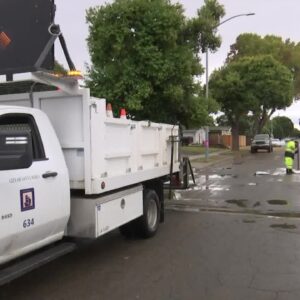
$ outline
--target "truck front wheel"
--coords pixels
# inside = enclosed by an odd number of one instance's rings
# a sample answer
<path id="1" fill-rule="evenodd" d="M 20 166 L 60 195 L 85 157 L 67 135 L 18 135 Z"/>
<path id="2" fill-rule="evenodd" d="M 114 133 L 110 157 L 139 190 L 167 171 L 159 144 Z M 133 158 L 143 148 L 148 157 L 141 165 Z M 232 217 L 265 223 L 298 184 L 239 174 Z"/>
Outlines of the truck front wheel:
<path id="1" fill-rule="evenodd" d="M 159 198 L 157 194 L 154 190 L 146 189 L 145 188 L 143 195 L 143 215 L 139 218 L 136 221 L 136 226 L 139 236 L 144 237 L 142 238 L 147 238 L 151 237 L 155 235 L 158 229 L 160 221 L 160 203 Z"/>

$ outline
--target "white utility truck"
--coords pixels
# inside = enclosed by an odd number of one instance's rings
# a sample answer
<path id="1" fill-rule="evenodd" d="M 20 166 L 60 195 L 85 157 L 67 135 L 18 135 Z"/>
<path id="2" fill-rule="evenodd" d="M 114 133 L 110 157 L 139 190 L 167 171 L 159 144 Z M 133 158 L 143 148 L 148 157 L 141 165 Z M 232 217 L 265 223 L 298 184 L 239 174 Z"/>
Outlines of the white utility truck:
<path id="1" fill-rule="evenodd" d="M 9 281 L 33 268 L 38 262 L 29 256 L 29 262 L 22 265 L 21 269 L 14 266 L 12 260 L 63 239 L 65 236 L 77 238 L 97 238 L 119 227 L 124 236 L 133 232 L 143 237 L 150 237 L 155 234 L 164 216 L 163 182 L 173 173 L 179 172 L 178 143 L 173 141 L 178 134 L 177 126 L 125 119 L 107 117 L 105 100 L 91 97 L 89 89 L 71 85 L 70 91 L 63 90 L 5 95 L 0 96 L 0 264 L 4 270 L 3 283 Z M 51 256 L 48 251 L 46 257 L 38 251 L 38 261 L 42 263 L 49 260 Z M 64 253 L 64 248 L 58 243 L 59 250 L 54 256 Z M 44 81 L 36 75 L 39 81 Z"/>

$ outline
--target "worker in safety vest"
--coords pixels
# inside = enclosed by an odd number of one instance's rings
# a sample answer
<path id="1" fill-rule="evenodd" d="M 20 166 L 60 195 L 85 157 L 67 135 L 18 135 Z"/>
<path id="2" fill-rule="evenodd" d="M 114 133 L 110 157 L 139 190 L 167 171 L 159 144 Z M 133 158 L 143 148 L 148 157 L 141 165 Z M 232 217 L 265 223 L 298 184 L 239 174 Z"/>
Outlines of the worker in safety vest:
<path id="1" fill-rule="evenodd" d="M 294 157 L 295 153 L 298 153 L 298 142 L 296 141 L 291 140 L 286 143 L 285 152 L 285 158 L 286 174 L 292 174 L 294 173 L 293 170 Z"/>

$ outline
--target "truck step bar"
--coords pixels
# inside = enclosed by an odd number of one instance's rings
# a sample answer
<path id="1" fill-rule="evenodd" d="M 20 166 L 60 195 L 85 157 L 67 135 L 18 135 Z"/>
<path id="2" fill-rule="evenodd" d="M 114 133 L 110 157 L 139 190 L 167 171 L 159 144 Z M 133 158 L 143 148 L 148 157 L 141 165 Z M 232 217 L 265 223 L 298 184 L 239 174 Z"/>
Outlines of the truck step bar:
<path id="1" fill-rule="evenodd" d="M 76 249 L 76 245 L 72 243 L 61 243 L 54 247 L 49 248 L 45 250 L 18 262 L 5 268 L 0 270 L 0 286 L 4 285 L 17 278 L 29 272 L 42 266 L 47 263 L 52 261 L 59 257 L 71 252 Z"/>

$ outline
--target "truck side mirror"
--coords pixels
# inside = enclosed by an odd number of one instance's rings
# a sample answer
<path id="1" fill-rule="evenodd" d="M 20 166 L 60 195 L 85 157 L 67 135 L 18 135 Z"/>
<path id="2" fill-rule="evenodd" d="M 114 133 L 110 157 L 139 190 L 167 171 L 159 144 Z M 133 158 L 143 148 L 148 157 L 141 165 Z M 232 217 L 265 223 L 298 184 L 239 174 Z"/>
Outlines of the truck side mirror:
<path id="1" fill-rule="evenodd" d="M 33 159 L 33 151 L 31 134 L 29 130 L 20 130 L 14 129 L 16 130 L 6 129 L 2 130 L 0 126 L 0 170 L 4 170 L 23 169 L 28 168 L 32 165 Z"/>

